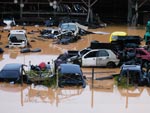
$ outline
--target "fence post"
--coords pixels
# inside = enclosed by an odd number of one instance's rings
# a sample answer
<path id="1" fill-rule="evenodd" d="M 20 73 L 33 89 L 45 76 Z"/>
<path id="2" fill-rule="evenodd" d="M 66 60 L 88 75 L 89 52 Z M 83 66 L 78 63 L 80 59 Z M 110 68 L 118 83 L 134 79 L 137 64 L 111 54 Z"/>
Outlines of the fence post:
<path id="1" fill-rule="evenodd" d="M 92 87 L 93 89 L 94 81 L 94 68 L 92 68 Z"/>

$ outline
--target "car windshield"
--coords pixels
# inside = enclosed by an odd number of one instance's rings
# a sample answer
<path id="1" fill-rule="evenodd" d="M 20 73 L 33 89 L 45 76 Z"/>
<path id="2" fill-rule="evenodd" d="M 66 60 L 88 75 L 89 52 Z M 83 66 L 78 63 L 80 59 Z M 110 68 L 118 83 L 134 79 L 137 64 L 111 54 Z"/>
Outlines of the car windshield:
<path id="1" fill-rule="evenodd" d="M 122 71 L 121 75 L 125 76 L 129 75 L 130 76 L 139 76 L 140 75 L 140 71 L 138 70 L 126 70 Z"/>
<path id="2" fill-rule="evenodd" d="M 62 24 L 61 27 L 62 30 L 65 31 L 69 30 L 74 31 L 76 31 L 76 25 L 75 24 L 71 24 L 67 23 L 69 24 L 65 23 L 67 24 Z"/>
<path id="3" fill-rule="evenodd" d="M 70 80 L 82 80 L 82 78 L 80 74 L 76 73 L 65 73 L 67 74 L 63 74 L 61 77 L 61 79 Z"/>
<path id="4" fill-rule="evenodd" d="M 11 36 L 11 38 L 15 37 L 19 40 L 26 40 L 26 36 L 23 34 L 11 34 L 10 38 Z"/>

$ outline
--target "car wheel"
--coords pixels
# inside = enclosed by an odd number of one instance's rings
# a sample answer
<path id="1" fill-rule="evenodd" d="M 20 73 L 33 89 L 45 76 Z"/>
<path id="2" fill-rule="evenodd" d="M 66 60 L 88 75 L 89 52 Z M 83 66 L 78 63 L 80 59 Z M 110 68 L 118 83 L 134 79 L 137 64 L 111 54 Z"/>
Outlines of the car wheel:
<path id="1" fill-rule="evenodd" d="M 108 68 L 114 68 L 116 66 L 114 62 L 108 62 L 107 65 Z"/>

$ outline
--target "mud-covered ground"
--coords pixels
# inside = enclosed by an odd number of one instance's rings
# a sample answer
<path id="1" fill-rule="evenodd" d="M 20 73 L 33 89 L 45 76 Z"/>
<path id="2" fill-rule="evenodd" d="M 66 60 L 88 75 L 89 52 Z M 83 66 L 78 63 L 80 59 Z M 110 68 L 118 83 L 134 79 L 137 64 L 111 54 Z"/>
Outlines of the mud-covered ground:
<path id="1" fill-rule="evenodd" d="M 150 88 L 144 87 L 134 87 L 130 89 L 119 89 L 113 84 L 115 84 L 113 80 L 94 81 L 94 86 L 92 89 L 91 80 L 87 78 L 87 86 L 83 89 L 71 87 L 67 88 L 62 88 L 54 89 L 39 85 L 36 86 L 32 85 L 31 86 L 24 84 L 23 86 L 6 83 L 0 83 L 0 98 L 1 112 L 4 113 L 36 113 L 34 112 L 41 113 L 101 113 L 142 113 L 140 112 L 147 113 L 150 111 Z M 23 63 L 28 65 L 30 60 L 32 64 L 37 64 L 43 61 L 47 62 L 48 61 L 52 62 L 58 55 L 68 50 L 80 50 L 90 45 L 91 40 L 97 40 L 101 42 L 108 42 L 110 34 L 102 35 L 96 34 L 92 34 L 84 36 L 79 41 L 75 43 L 71 43 L 68 45 L 63 45 L 53 44 L 53 40 L 49 39 L 40 39 L 38 30 L 41 30 L 45 27 L 41 26 L 39 27 L 31 26 L 26 26 L 25 28 L 27 32 L 31 32 L 33 30 L 37 32 L 31 34 L 27 34 L 31 47 L 31 49 L 40 48 L 43 50 L 37 53 L 20 53 L 20 48 L 5 48 L 8 43 L 7 37 L 9 32 L 8 31 L 0 32 L 1 38 L 0 43 L 0 47 L 4 49 L 4 53 L 0 55 L 0 69 L 7 63 Z M 108 26 L 104 28 L 94 29 L 88 29 L 91 31 L 99 31 L 104 32 L 111 33 L 115 31 L 124 31 L 131 35 L 138 35 L 143 37 L 145 32 L 145 26 L 133 27 L 114 25 L 112 26 Z M 99 73 L 95 74 L 95 77 L 107 76 L 115 73 L 119 73 L 119 68 L 110 69 L 106 68 L 95 68 L 94 71 Z M 90 78 L 92 74 L 88 74 L 85 72 L 90 72 L 93 70 L 90 68 L 82 68 L 83 72 L 86 76 Z M 22 29 L 22 26 L 18 26 L 11 29 Z M 2 26 L 0 29 L 4 29 Z M 144 44 L 144 42 L 141 43 Z"/>

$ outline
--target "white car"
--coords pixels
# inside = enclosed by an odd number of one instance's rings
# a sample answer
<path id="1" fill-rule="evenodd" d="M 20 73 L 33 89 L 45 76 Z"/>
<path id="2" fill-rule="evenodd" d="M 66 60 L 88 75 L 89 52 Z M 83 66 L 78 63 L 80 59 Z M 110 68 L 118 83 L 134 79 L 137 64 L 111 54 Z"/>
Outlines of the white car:
<path id="1" fill-rule="evenodd" d="M 26 47 L 28 44 L 28 42 L 26 34 L 26 30 L 11 30 L 8 36 L 8 38 L 9 48 L 14 47 Z"/>
<path id="2" fill-rule="evenodd" d="M 81 58 L 81 66 L 89 66 L 87 67 L 94 66 L 98 66 L 96 67 L 101 66 L 99 67 L 103 66 L 107 67 L 112 68 L 118 65 L 120 61 L 117 57 L 115 53 L 111 50 L 107 49 L 94 49 L 92 50 L 91 50 L 84 54 Z"/>
<path id="3" fill-rule="evenodd" d="M 77 36 L 79 32 L 79 28 L 76 23 L 69 22 L 71 23 L 63 23 L 59 25 L 59 29 L 60 28 L 62 34 L 63 34 L 67 33 L 72 32 L 74 36 Z"/>

